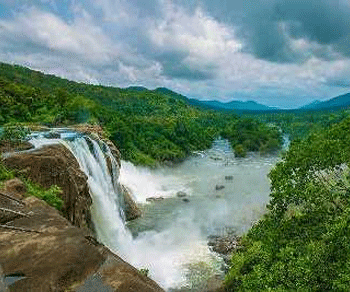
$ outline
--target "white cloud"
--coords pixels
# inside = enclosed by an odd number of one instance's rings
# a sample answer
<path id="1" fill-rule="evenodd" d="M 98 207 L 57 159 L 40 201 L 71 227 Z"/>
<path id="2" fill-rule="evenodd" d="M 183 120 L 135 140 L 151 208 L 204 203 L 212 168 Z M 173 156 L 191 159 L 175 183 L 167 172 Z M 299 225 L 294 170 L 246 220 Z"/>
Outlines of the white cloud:
<path id="1" fill-rule="evenodd" d="M 165 86 L 191 97 L 227 100 L 240 98 L 252 99 L 269 104 L 291 106 L 306 103 L 306 99 L 330 97 L 349 89 L 350 81 L 349 75 L 350 61 L 334 51 L 332 47 L 319 44 L 302 37 L 296 38 L 286 35 L 293 54 L 298 55 L 303 62 L 295 63 L 279 63 L 260 59 L 249 52 L 248 44 L 241 40 L 241 28 L 232 22 L 219 21 L 199 6 L 193 6 L 189 9 L 170 0 L 90 0 L 85 2 L 77 0 L 61 6 L 59 1 L 46 0 L 40 5 L 38 1 L 26 8 L 14 12 L 12 18 L 0 19 L 0 60 L 7 62 L 14 62 L 75 80 L 125 87 L 139 84 L 150 88 Z M 69 16 L 62 14 L 62 6 L 70 9 Z"/>
<path id="2" fill-rule="evenodd" d="M 98 26 L 95 26 L 90 20 L 86 13 L 84 18 L 76 18 L 73 23 L 69 24 L 65 22 L 57 16 L 51 13 L 40 11 L 34 7 L 25 13 L 19 13 L 15 19 L 8 21 L 0 21 L 0 34 L 24 43 L 29 42 L 33 45 L 40 46 L 53 51 L 82 57 L 87 60 L 95 62 L 105 62 L 118 55 L 118 50 L 116 46 L 111 43 L 109 39 Z"/>
<path id="3" fill-rule="evenodd" d="M 208 65 L 216 65 L 218 61 L 223 55 L 230 53 L 235 53 L 240 51 L 242 45 L 234 36 L 234 32 L 233 28 L 223 25 L 204 13 L 199 6 L 192 15 L 188 14 L 185 10 L 180 7 L 176 6 L 169 1 L 163 8 L 164 12 L 164 16 L 162 20 L 154 21 L 149 30 L 149 37 L 156 50 L 168 52 L 183 52 L 187 57 L 183 60 L 193 67 L 201 69 Z"/>

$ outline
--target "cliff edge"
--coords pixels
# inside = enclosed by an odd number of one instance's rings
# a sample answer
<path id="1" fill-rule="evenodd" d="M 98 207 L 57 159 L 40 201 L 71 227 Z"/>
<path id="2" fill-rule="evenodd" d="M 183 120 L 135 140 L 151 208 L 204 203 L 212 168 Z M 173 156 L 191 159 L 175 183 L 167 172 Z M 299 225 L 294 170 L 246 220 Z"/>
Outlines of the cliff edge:
<path id="1" fill-rule="evenodd" d="M 52 145 L 28 151 L 13 153 L 4 157 L 1 162 L 11 169 L 15 169 L 19 177 L 25 177 L 47 188 L 53 185 L 58 185 L 62 191 L 61 196 L 64 202 L 61 213 L 51 207 L 43 201 L 34 197 L 27 197 L 26 185 L 18 178 L 6 181 L 1 184 L 0 195 L 0 290 L 19 291 L 112 291 L 129 292 L 133 291 L 152 292 L 165 291 L 153 281 L 134 268 L 97 241 L 92 234 L 91 229 L 92 225 L 90 211 L 92 202 L 89 192 L 86 175 L 81 171 L 78 163 L 70 151 L 62 145 Z M 124 187 L 120 186 L 121 192 L 124 196 L 127 219 L 135 218 L 140 215 L 136 205 Z M 115 147 L 111 150 L 120 166 L 119 152 Z"/>

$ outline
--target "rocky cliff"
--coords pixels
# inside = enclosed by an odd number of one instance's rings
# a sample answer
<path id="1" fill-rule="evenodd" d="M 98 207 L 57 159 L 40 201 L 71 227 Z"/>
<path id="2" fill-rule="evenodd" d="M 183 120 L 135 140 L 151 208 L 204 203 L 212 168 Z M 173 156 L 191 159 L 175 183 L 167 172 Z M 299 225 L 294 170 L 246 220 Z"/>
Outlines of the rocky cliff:
<path id="1" fill-rule="evenodd" d="M 140 291 L 163 291 L 155 282 L 148 278 L 96 241 L 90 230 L 91 225 L 90 207 L 92 202 L 89 192 L 86 175 L 81 171 L 78 163 L 73 155 L 63 145 L 52 145 L 28 151 L 14 153 L 3 158 L 1 162 L 11 169 L 16 169 L 18 173 L 47 188 L 53 185 L 58 185 L 62 191 L 61 195 L 64 205 L 61 213 L 49 206 L 44 202 L 34 197 L 26 198 L 26 186 L 17 178 L 3 183 L 0 194 L 0 291 L 9 286 L 11 291 L 119 291 L 123 292 Z M 140 215 L 138 208 L 126 188 L 120 185 L 120 190 L 124 197 L 126 215 L 127 219 L 133 219 Z M 112 153 L 120 166 L 120 155 L 118 150 L 107 141 Z"/>
<path id="2" fill-rule="evenodd" d="M 92 203 L 87 182 L 87 177 L 81 170 L 78 163 L 69 150 L 62 145 L 58 144 L 44 147 L 26 152 L 18 152 L 8 156 L 3 159 L 3 163 L 11 169 L 15 169 L 21 172 L 27 177 L 48 189 L 51 185 L 56 185 L 60 187 L 62 191 L 61 196 L 64 202 L 62 213 L 72 224 L 78 227 L 85 227 L 92 228 L 90 212 L 90 207 Z M 140 211 L 131 196 L 129 191 L 123 186 L 118 186 L 124 201 L 126 219 L 129 220 L 135 219 L 141 215 Z M 109 146 L 120 167 L 120 153 L 110 141 Z"/>
<path id="3" fill-rule="evenodd" d="M 43 187 L 48 188 L 52 185 L 56 185 L 60 187 L 62 191 L 61 196 L 64 202 L 62 213 L 72 224 L 78 227 L 82 227 L 86 226 L 91 227 L 90 207 L 92 203 L 88 188 L 86 175 L 81 171 L 78 163 L 70 151 L 61 145 L 51 145 L 27 152 L 16 153 L 3 159 L 3 163 L 9 168 L 18 170 L 34 182 L 40 183 Z"/>
<path id="4" fill-rule="evenodd" d="M 0 227 L 0 264 L 2 291 L 23 291 L 74 291 L 78 292 L 89 291 L 113 291 L 128 292 L 135 291 L 154 292 L 163 291 L 155 282 L 143 275 L 137 270 L 112 253 L 105 247 L 99 243 L 84 230 L 74 226 L 66 219 L 61 216 L 58 211 L 49 206 L 44 202 L 34 197 L 22 199 L 20 194 L 12 193 L 12 196 L 0 195 L 0 207 L 6 206 L 13 212 L 9 218 L 2 220 Z"/>

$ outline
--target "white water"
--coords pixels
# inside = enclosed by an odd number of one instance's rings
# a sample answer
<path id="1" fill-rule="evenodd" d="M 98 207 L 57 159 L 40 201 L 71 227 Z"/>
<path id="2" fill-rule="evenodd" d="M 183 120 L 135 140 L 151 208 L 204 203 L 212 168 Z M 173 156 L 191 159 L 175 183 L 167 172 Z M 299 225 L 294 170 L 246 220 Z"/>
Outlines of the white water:
<path id="1" fill-rule="evenodd" d="M 37 147 L 54 143 L 63 143 L 74 155 L 87 176 L 93 202 L 92 209 L 92 217 L 99 240 L 119 255 L 136 267 L 149 269 L 151 277 L 166 289 L 192 285 L 188 281 L 188 266 L 198 263 L 206 263 L 215 274 L 220 260 L 208 250 L 207 236 L 220 234 L 225 228 L 235 228 L 239 234 L 246 230 L 254 220 L 260 217 L 268 200 L 269 184 L 266 175 L 276 160 L 275 156 L 269 158 L 251 156 L 245 159 L 235 159 L 227 141 L 221 140 L 216 142 L 211 150 L 201 153 L 176 167 L 166 167 L 153 170 L 137 167 L 123 160 L 119 179 L 121 183 L 131 189 L 137 201 L 143 204 L 144 216 L 126 225 L 123 218 L 116 180 L 111 177 L 106 162 L 106 156 L 113 162 L 113 177 L 118 178 L 118 167 L 107 146 L 89 138 L 65 133 L 63 139 L 49 139 L 39 136 L 31 141 Z M 189 203 L 175 196 L 179 191 L 186 192 Z M 144 204 L 149 197 L 164 197 L 162 201 Z M 215 185 L 223 185 L 226 187 L 219 191 L 215 189 Z M 225 180 L 225 176 L 233 176 L 233 180 Z"/>
<path id="2" fill-rule="evenodd" d="M 210 150 L 200 153 L 175 167 L 164 167 L 153 170 L 140 167 L 136 167 L 129 162 L 122 161 L 120 181 L 131 189 L 137 201 L 143 203 L 150 197 L 163 197 L 164 200 L 145 204 L 143 217 L 127 224 L 137 237 L 133 241 L 137 255 L 130 261 L 137 265 L 149 267 L 151 271 L 151 276 L 155 279 L 165 288 L 192 284 L 186 282 L 188 274 L 188 265 L 204 262 L 213 267 L 219 263 L 217 258 L 209 250 L 207 246 L 207 237 L 211 235 L 222 235 L 227 230 L 234 229 L 240 235 L 249 228 L 253 222 L 259 218 L 265 210 L 265 206 L 269 198 L 269 182 L 267 178 L 267 174 L 276 161 L 277 157 L 261 157 L 255 154 L 243 159 L 235 158 L 227 141 L 219 139 Z M 179 191 L 187 193 L 188 203 L 175 196 Z M 225 186 L 223 190 L 216 190 L 216 185 Z M 232 175 L 232 180 L 224 178 Z"/>
<path id="3" fill-rule="evenodd" d="M 126 228 L 117 185 L 117 180 L 113 179 L 119 177 L 117 164 L 108 147 L 104 144 L 104 148 L 108 151 L 104 153 L 101 149 L 100 145 L 94 140 L 87 137 L 80 137 L 70 141 L 64 141 L 63 143 L 75 156 L 84 172 L 88 177 L 88 183 L 93 203 L 92 202 L 91 213 L 96 233 L 99 240 L 109 247 L 115 252 L 125 257 L 129 253 L 130 245 L 132 238 L 130 231 Z M 106 156 L 111 159 L 112 165 L 112 177 L 110 174 L 106 160 Z"/>

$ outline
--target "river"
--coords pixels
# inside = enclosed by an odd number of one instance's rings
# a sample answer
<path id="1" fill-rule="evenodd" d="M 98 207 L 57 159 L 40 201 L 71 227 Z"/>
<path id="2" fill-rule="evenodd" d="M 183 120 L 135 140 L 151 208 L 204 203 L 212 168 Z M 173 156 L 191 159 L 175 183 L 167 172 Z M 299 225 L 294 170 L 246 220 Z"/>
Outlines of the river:
<path id="1" fill-rule="evenodd" d="M 61 143 L 71 151 L 87 176 L 93 203 L 91 208 L 92 218 L 98 239 L 113 251 L 140 270 L 146 273 L 169 292 L 180 291 L 205 292 L 209 282 L 222 281 L 224 264 L 223 259 L 208 248 L 208 237 L 215 235 L 224 235 L 229 231 L 241 236 L 265 211 L 265 206 L 269 199 L 269 182 L 267 175 L 279 158 L 275 156 L 262 156 L 250 153 L 247 158 L 235 158 L 227 140 L 217 139 L 210 150 L 195 153 L 184 162 L 172 167 L 160 167 L 156 169 L 137 167 L 123 160 L 120 171 L 107 145 L 100 141 L 96 141 L 86 136 L 62 129 L 57 129 L 53 138 L 46 133 L 34 133 L 30 142 L 37 147 L 50 144 Z M 125 224 L 117 184 L 118 171 L 119 173 L 119 182 L 131 190 L 132 195 L 142 210 L 143 216 Z M 112 177 L 106 161 L 106 157 L 112 161 Z"/>
<path id="2" fill-rule="evenodd" d="M 254 221 L 261 217 L 265 210 L 265 206 L 269 199 L 269 182 L 267 175 L 277 160 L 277 156 L 261 156 L 257 154 L 251 154 L 244 158 L 235 158 L 228 141 L 221 139 L 215 142 L 210 150 L 199 152 L 182 163 L 173 167 L 163 167 L 151 170 L 147 168 L 136 167 L 129 162 L 122 161 L 120 177 L 120 182 L 130 189 L 136 201 L 142 205 L 143 216 L 133 221 L 129 222 L 127 226 L 133 235 L 133 252 L 127 256 L 129 261 L 140 268 L 145 268 L 149 270 L 149 275 L 170 292 L 185 286 L 184 291 L 200 291 L 208 278 L 214 275 L 218 277 L 222 276 L 222 260 L 208 249 L 208 237 L 214 235 L 223 235 L 227 232 L 234 232 L 239 235 L 246 231 Z"/>

